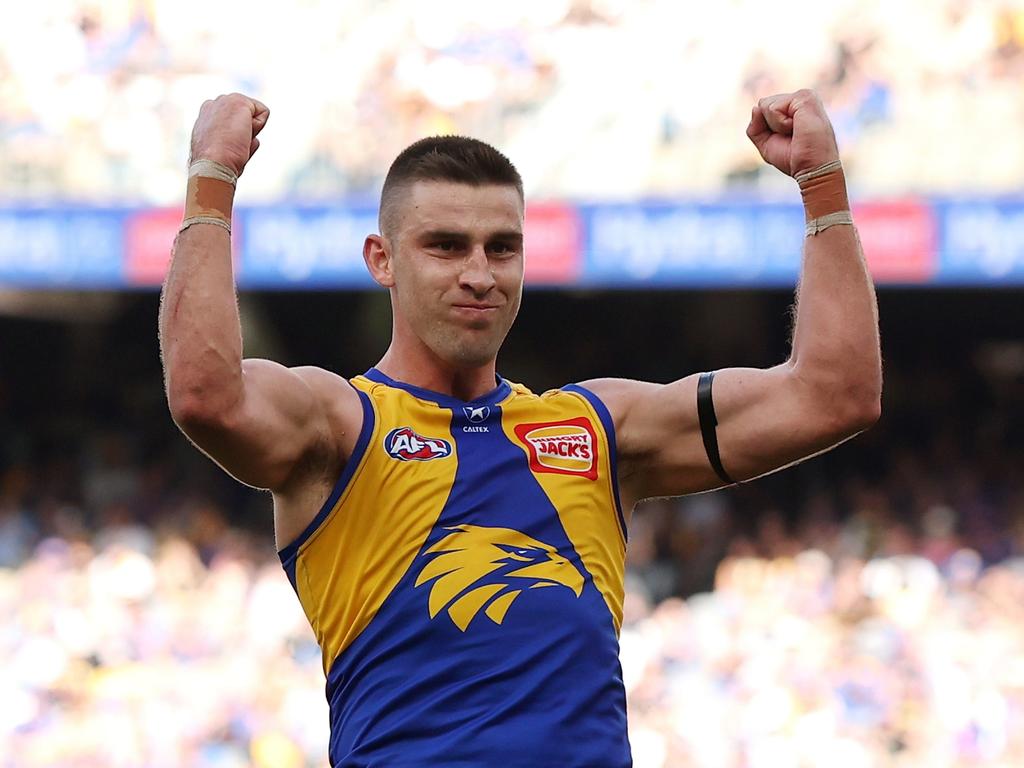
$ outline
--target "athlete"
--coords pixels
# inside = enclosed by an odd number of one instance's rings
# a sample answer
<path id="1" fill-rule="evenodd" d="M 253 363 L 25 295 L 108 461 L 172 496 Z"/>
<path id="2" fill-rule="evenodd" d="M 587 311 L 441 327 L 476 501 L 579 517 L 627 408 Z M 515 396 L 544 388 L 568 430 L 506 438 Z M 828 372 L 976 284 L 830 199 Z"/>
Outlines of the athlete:
<path id="1" fill-rule="evenodd" d="M 393 341 L 375 368 L 351 379 L 314 367 L 288 368 L 268 360 L 244 358 L 231 261 L 230 226 L 234 185 L 257 148 L 270 111 L 257 100 L 235 93 L 203 103 L 193 131 L 185 213 L 162 296 L 159 324 L 166 391 L 173 419 L 197 446 L 240 482 L 273 492 L 275 529 L 281 560 L 322 649 L 330 714 L 331 766 L 626 766 L 631 764 L 617 640 L 621 620 L 626 533 L 633 505 L 644 498 L 700 492 L 763 475 L 823 451 L 872 425 L 880 414 L 881 369 L 875 296 L 851 219 L 835 138 L 822 104 L 811 90 L 763 98 L 753 109 L 747 134 L 766 162 L 797 180 L 807 209 L 807 230 L 791 356 L 776 367 L 689 375 L 667 385 L 615 379 L 592 380 L 538 395 L 497 375 L 495 358 L 520 306 L 524 270 L 522 181 L 509 161 L 486 143 L 459 137 L 426 138 L 401 152 L 388 173 L 381 196 L 380 233 L 367 236 L 362 253 L 372 278 L 391 293 Z"/>

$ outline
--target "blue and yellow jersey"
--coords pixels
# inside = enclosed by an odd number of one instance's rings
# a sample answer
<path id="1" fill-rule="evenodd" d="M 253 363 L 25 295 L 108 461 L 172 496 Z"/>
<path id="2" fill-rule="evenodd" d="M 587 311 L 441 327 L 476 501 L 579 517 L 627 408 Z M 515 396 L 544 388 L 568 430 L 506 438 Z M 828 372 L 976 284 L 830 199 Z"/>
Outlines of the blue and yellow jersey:
<path id="1" fill-rule="evenodd" d="M 331 721 L 331 766 L 630 766 L 618 643 L 623 597 L 625 529 L 617 491 L 613 427 L 605 406 L 589 390 L 573 385 L 539 395 L 502 379 L 488 395 L 467 402 L 398 382 L 374 369 L 352 380 L 362 402 L 363 423 L 356 447 L 328 500 L 302 535 L 279 553 L 322 650 Z"/>

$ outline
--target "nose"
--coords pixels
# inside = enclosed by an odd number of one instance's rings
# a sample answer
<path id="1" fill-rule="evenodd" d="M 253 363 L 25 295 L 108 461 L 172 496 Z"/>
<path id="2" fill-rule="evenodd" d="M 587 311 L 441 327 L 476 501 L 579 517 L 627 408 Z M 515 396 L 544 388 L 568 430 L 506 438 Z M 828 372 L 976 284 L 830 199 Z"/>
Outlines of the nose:
<path id="1" fill-rule="evenodd" d="M 459 276 L 460 280 L 460 285 L 472 291 L 475 296 L 482 296 L 495 286 L 495 280 L 490 268 L 490 264 L 483 246 L 478 244 L 472 248 L 463 263 L 462 269 Z"/>

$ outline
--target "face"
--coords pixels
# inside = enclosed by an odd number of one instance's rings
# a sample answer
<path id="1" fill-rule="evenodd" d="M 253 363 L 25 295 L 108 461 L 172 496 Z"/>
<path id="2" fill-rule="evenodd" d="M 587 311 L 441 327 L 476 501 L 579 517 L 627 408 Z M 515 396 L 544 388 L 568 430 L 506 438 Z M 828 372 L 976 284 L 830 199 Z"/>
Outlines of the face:
<path id="1" fill-rule="evenodd" d="M 367 261 L 377 281 L 391 289 L 397 332 L 413 336 L 449 365 L 459 368 L 481 366 L 493 361 L 516 316 L 521 301 L 524 263 L 523 240 L 523 204 L 515 187 L 495 185 L 476 187 L 460 183 L 419 181 L 400 193 L 388 232 L 379 238 L 377 254 L 371 253 L 372 236 L 367 242 Z"/>

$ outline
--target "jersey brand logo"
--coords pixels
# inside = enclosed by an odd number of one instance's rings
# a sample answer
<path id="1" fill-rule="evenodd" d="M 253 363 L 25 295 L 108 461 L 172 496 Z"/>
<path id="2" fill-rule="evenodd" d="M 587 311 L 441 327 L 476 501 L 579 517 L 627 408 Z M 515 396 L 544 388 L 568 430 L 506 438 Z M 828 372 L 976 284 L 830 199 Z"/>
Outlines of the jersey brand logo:
<path id="1" fill-rule="evenodd" d="M 463 409 L 466 416 L 469 421 L 474 424 L 478 424 L 484 422 L 490 415 L 490 406 L 464 406 Z"/>
<path id="2" fill-rule="evenodd" d="M 402 427 L 391 430 L 384 440 L 384 448 L 391 457 L 403 461 L 423 461 L 451 456 L 452 451 L 451 444 L 445 440 L 437 438 L 427 438 L 418 434 L 409 427 Z"/>
<path id="3" fill-rule="evenodd" d="M 580 571 L 553 547 L 513 529 L 464 524 L 444 529 L 451 532 L 431 546 L 424 554 L 431 558 L 422 568 L 415 583 L 415 588 L 431 582 L 427 611 L 432 619 L 445 608 L 456 627 L 465 632 L 473 619 L 481 610 L 494 624 L 501 625 L 512 603 L 527 590 L 557 586 L 568 588 L 579 598 L 585 582 Z"/>
<path id="4" fill-rule="evenodd" d="M 515 427 L 515 433 L 528 450 L 531 470 L 535 472 L 569 475 L 580 475 L 592 480 L 597 479 L 597 438 L 590 420 L 584 417 L 555 422 L 521 424 Z"/>

